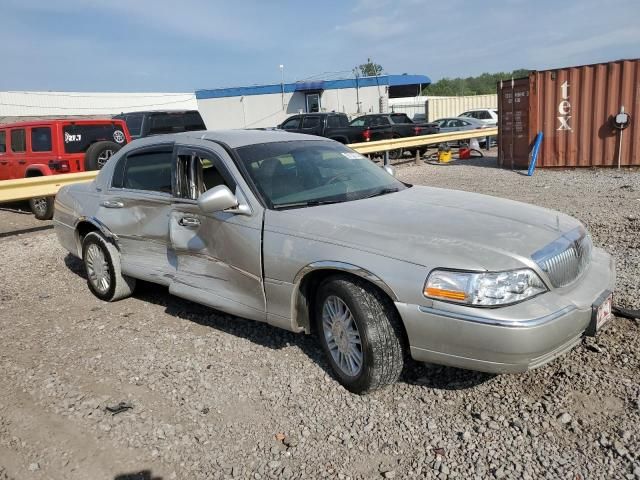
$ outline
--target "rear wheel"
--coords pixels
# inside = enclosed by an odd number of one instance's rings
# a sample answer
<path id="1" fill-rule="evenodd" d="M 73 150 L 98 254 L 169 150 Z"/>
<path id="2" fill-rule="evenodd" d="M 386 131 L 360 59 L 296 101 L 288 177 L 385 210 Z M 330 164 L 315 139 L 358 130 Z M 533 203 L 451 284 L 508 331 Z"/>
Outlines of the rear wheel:
<path id="1" fill-rule="evenodd" d="M 88 148 L 85 154 L 84 166 L 85 170 L 99 170 L 104 166 L 111 156 L 119 150 L 122 147 L 116 143 L 109 141 L 101 141 L 93 144 Z"/>
<path id="2" fill-rule="evenodd" d="M 328 360 L 340 382 L 349 390 L 356 393 L 368 392 L 395 382 L 402 371 L 404 362 L 403 333 L 398 316 L 390 301 L 372 286 L 360 280 L 336 275 L 325 281 L 319 288 L 315 305 L 315 316 L 317 333 Z"/>
<path id="3" fill-rule="evenodd" d="M 35 217 L 40 220 L 49 220 L 53 218 L 54 208 L 54 197 L 37 197 L 29 200 L 30 208 Z"/>
<path id="4" fill-rule="evenodd" d="M 84 237 L 82 251 L 88 286 L 94 295 L 104 301 L 116 301 L 130 296 L 134 290 L 136 282 L 134 278 L 122 275 L 121 271 L 119 251 L 98 232 L 90 232 Z"/>

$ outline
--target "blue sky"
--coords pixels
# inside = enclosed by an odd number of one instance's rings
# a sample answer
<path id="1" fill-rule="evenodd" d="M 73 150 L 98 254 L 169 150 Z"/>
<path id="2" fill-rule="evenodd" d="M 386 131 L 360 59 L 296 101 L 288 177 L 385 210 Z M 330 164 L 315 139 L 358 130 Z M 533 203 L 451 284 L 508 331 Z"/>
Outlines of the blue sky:
<path id="1" fill-rule="evenodd" d="M 4 58 L 0 72 L 0 90 L 127 91 L 191 91 L 198 89 L 281 82 L 279 65 L 283 63 L 286 82 L 324 74 L 346 73 L 369 57 L 381 64 L 388 73 L 427 74 L 433 79 L 523 68 L 538 69 L 636 57 L 640 57 L 640 2 L 636 0 L 485 0 L 318 0 L 314 1 L 262 0 L 211 1 L 199 0 L 2 0 L 0 38 Z"/>

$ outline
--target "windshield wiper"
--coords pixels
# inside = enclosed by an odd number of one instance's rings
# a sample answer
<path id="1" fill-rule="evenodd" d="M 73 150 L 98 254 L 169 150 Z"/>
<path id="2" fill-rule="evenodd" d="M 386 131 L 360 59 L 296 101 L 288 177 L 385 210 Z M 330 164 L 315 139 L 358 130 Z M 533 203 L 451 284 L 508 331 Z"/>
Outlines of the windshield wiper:
<path id="1" fill-rule="evenodd" d="M 377 191 L 374 193 L 370 195 L 363 197 L 364 198 L 370 198 L 387 194 L 398 192 L 400 190 L 396 187 L 388 187 Z"/>
<path id="2" fill-rule="evenodd" d="M 323 205 L 339 203 L 343 203 L 343 200 L 312 200 L 308 201 L 295 202 L 275 204 L 274 203 L 273 208 L 278 210 L 291 208 L 308 207 Z"/>

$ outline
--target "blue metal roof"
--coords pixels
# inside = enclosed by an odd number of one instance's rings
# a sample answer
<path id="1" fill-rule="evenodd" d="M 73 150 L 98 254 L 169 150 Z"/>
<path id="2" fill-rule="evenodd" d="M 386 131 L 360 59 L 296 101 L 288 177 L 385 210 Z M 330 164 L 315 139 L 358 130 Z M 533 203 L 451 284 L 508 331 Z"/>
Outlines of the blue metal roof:
<path id="1" fill-rule="evenodd" d="M 383 86 L 399 86 L 420 84 L 425 85 L 431 84 L 430 78 L 425 75 L 415 75 L 403 74 L 401 75 L 387 75 L 355 78 L 335 80 L 306 82 L 300 82 L 280 84 L 261 85 L 240 87 L 196 90 L 195 94 L 197 99 L 205 99 L 255 95 L 274 94 L 281 93 L 283 89 L 285 93 L 292 93 L 296 91 L 307 90 L 310 84 L 314 84 L 316 87 L 321 84 L 321 89 L 326 90 L 352 88 L 356 88 L 356 82 L 358 87 L 369 87 L 378 85 Z"/>

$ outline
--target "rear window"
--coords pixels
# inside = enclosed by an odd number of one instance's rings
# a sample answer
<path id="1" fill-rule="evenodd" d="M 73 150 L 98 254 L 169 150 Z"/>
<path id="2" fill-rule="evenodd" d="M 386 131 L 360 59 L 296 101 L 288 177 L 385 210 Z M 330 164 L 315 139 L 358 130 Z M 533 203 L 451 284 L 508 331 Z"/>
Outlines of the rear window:
<path id="1" fill-rule="evenodd" d="M 206 127 L 199 113 L 200 112 L 179 112 L 175 113 L 156 113 L 149 116 L 149 135 L 166 134 L 188 131 L 206 130 Z"/>
<path id="2" fill-rule="evenodd" d="M 49 152 L 52 150 L 52 146 L 51 127 L 35 127 L 31 129 L 31 151 L 36 152 Z"/>
<path id="3" fill-rule="evenodd" d="M 316 116 L 310 116 L 306 117 L 303 117 L 302 129 L 303 128 L 315 128 L 320 125 L 320 117 Z"/>
<path id="4" fill-rule="evenodd" d="M 127 156 L 124 168 L 121 181 L 124 188 L 130 189 L 170 193 L 172 192 L 171 174 L 172 160 L 172 151 L 152 151 Z"/>
<path id="5" fill-rule="evenodd" d="M 134 136 L 138 136 L 141 134 L 142 120 L 143 119 L 142 115 L 130 115 L 126 117 L 126 122 L 130 135 Z"/>
<path id="6" fill-rule="evenodd" d="M 127 142 L 123 131 L 120 125 L 115 124 L 81 124 L 71 124 L 63 127 L 63 136 L 65 152 L 70 154 L 85 152 L 90 145 L 99 141 L 111 141 L 123 146 Z"/>
<path id="7" fill-rule="evenodd" d="M 346 127 L 349 125 L 348 119 L 346 116 L 340 115 L 330 115 L 327 119 L 327 127 L 331 128 Z"/>
<path id="8" fill-rule="evenodd" d="M 0 153 L 6 153 L 6 131 L 0 131 Z"/>
<path id="9" fill-rule="evenodd" d="M 11 151 L 20 153 L 26 151 L 26 135 L 24 129 L 17 129 L 15 130 L 11 130 Z"/>
<path id="10" fill-rule="evenodd" d="M 393 122 L 397 124 L 400 123 L 413 123 L 406 114 L 393 114 L 391 115 L 390 115 Z"/>

